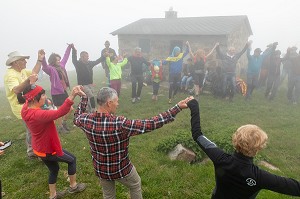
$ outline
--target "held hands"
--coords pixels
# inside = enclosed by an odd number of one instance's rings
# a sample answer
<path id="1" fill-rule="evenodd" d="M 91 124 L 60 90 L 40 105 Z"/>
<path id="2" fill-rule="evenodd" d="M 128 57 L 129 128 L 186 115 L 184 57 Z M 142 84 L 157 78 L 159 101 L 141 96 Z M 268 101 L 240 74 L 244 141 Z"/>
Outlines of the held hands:
<path id="1" fill-rule="evenodd" d="M 86 96 L 86 95 L 83 91 L 83 86 L 79 85 L 74 87 L 73 88 L 71 94 L 74 98 L 77 96 Z"/>
<path id="2" fill-rule="evenodd" d="M 38 52 L 38 60 L 43 60 L 45 56 L 45 52 L 44 49 L 40 49 Z"/>
<path id="3" fill-rule="evenodd" d="M 192 96 L 188 97 L 186 99 L 182 100 L 176 104 L 182 109 L 184 109 L 188 108 L 187 103 L 191 100 L 195 98 Z"/>
<path id="4" fill-rule="evenodd" d="M 38 79 L 38 75 L 34 73 L 33 73 L 28 77 L 29 83 L 30 85 L 34 84 Z"/>

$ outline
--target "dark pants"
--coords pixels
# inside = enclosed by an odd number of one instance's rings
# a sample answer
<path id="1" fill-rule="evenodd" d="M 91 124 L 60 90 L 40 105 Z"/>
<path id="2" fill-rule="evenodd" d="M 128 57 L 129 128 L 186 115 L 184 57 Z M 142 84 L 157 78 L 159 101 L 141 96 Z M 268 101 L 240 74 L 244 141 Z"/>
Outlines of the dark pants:
<path id="1" fill-rule="evenodd" d="M 143 75 L 133 75 L 131 76 L 132 86 L 132 98 L 140 97 L 143 85 Z M 136 90 L 137 85 L 138 83 L 138 87 Z"/>
<path id="2" fill-rule="evenodd" d="M 181 81 L 181 75 L 180 73 L 176 74 L 178 73 L 174 74 L 170 74 L 169 77 L 169 99 L 170 99 L 174 98 L 172 97 L 176 95 L 179 88 L 179 85 Z"/>
<path id="3" fill-rule="evenodd" d="M 118 95 L 118 98 L 120 96 L 121 84 L 121 79 L 113 79 L 115 80 L 110 80 L 110 82 L 111 88 L 115 89 Z"/>
<path id="4" fill-rule="evenodd" d="M 289 74 L 288 81 L 288 86 L 287 97 L 290 102 L 296 102 L 298 103 L 300 96 L 300 75 L 293 74 Z"/>
<path id="5" fill-rule="evenodd" d="M 267 80 L 267 86 L 265 94 L 266 98 L 267 97 L 271 100 L 273 100 L 277 93 L 279 85 L 280 85 L 280 76 L 278 75 L 273 75 L 269 74 Z"/>
<path id="6" fill-rule="evenodd" d="M 246 98 L 247 98 L 251 97 L 253 90 L 258 86 L 258 82 L 259 74 L 257 73 L 258 74 L 252 73 L 248 73 L 247 76 L 247 91 Z"/>
<path id="7" fill-rule="evenodd" d="M 228 95 L 231 100 L 234 96 L 234 94 L 236 90 L 236 78 L 235 73 L 227 72 L 229 73 L 223 73 L 223 83 L 222 87 L 223 93 L 223 97 L 227 97 Z"/>
<path id="8" fill-rule="evenodd" d="M 55 155 L 47 154 L 46 157 L 41 157 L 42 160 L 48 168 L 50 173 L 49 174 L 48 183 L 50 184 L 54 184 L 56 183 L 59 169 L 59 165 L 58 162 L 64 162 L 68 164 L 68 174 L 70 175 L 74 175 L 76 172 L 76 158 L 74 155 L 63 149 L 63 156 L 59 156 Z"/>
<path id="9" fill-rule="evenodd" d="M 156 83 L 158 82 L 152 82 L 153 90 L 153 95 L 158 95 L 158 91 L 160 86 L 160 82 Z"/>

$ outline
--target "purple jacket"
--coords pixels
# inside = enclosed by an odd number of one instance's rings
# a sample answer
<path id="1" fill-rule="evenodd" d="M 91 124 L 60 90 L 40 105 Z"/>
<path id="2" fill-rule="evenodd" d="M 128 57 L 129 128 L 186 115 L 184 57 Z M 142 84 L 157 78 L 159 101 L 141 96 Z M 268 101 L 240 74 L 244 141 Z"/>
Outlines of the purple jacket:
<path id="1" fill-rule="evenodd" d="M 51 95 L 55 95 L 62 94 L 65 92 L 57 71 L 54 66 L 50 65 L 48 65 L 45 58 L 44 57 L 42 64 L 42 69 L 45 73 L 49 75 L 51 84 Z M 66 50 L 64 55 L 60 63 L 61 63 L 61 66 L 67 77 L 68 80 L 68 78 L 67 73 L 65 67 L 69 57 L 71 49 L 71 46 L 69 45 Z"/>

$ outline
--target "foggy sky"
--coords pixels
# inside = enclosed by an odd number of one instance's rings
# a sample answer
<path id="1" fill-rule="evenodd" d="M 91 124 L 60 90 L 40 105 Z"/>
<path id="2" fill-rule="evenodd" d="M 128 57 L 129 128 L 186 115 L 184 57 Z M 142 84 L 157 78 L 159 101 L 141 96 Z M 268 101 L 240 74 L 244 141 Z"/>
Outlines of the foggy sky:
<path id="1" fill-rule="evenodd" d="M 28 0 L 24 1 L 16 0 L 0 0 L 0 22 L 1 26 L 0 43 L 0 85 L 3 85 L 3 76 L 7 68 L 5 64 L 9 52 L 17 50 L 23 53 L 32 56 L 28 62 L 27 67 L 32 68 L 37 58 L 37 53 L 38 49 L 44 49 L 47 57 L 53 52 L 63 55 L 67 43 L 74 43 L 78 51 L 86 50 L 90 55 L 90 60 L 94 60 L 98 58 L 106 40 L 111 41 L 111 47 L 118 51 L 117 36 L 113 36 L 109 34 L 115 30 L 142 18 L 164 18 L 164 13 L 172 6 L 174 10 L 178 12 L 178 17 L 224 16 L 235 15 L 247 15 L 254 35 L 249 38 L 254 41 L 253 48 L 258 47 L 265 49 L 266 45 L 275 41 L 279 42 L 278 48 L 284 52 L 288 46 L 296 46 L 300 49 L 300 20 L 299 15 L 300 1 L 294 0 L 275 0 L 271 1 L 253 0 L 249 1 L 233 0 L 216 0 L 204 1 L 188 0 L 182 1 L 158 0 L 144 1 L 132 0 L 122 1 L 118 0 L 110 1 L 88 0 Z M 70 59 L 67 67 L 68 71 L 74 69 Z"/>

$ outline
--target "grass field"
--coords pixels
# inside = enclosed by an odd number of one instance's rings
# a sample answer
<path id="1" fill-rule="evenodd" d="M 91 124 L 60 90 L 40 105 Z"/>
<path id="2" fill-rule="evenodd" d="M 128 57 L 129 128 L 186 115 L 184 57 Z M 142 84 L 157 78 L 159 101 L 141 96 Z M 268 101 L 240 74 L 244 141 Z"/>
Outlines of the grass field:
<path id="1" fill-rule="evenodd" d="M 217 99 L 208 94 L 202 95 L 200 99 L 201 115 L 201 123 L 204 133 L 209 130 L 208 138 L 212 136 L 221 136 L 229 140 L 233 132 L 223 131 L 228 128 L 235 129 L 242 125 L 249 123 L 258 125 L 268 133 L 269 139 L 268 147 L 260 153 L 268 162 L 280 169 L 280 171 L 270 171 L 277 174 L 290 177 L 300 180 L 300 140 L 299 129 L 300 105 L 291 105 L 287 104 L 285 87 L 283 85 L 274 101 L 270 102 L 266 100 L 263 95 L 264 90 L 255 90 L 252 101 L 246 102 L 239 94 L 235 97 L 233 102 Z M 207 199 L 211 197 L 211 193 L 214 187 L 214 175 L 213 166 L 210 161 L 191 165 L 185 162 L 169 160 L 166 154 L 156 150 L 159 143 L 181 132 L 190 133 L 190 115 L 189 110 L 185 110 L 178 114 L 174 122 L 150 133 L 144 135 L 132 137 L 130 145 L 130 158 L 137 169 L 142 179 L 143 196 L 147 199 L 179 199 L 183 198 L 192 199 L 196 198 Z M 1 107 L 0 122 L 1 129 L 0 134 L 0 140 L 4 141 L 9 139 L 13 140 L 13 145 L 5 151 L 5 155 L 0 156 L 0 174 L 3 190 L 6 194 L 3 198 L 31 199 L 48 198 L 48 170 L 43 163 L 35 160 L 28 160 L 26 156 L 25 136 L 22 122 L 17 120 L 11 112 L 8 102 L 5 97 L 5 93 L 2 88 L 0 92 Z M 73 196 L 69 195 L 65 198 L 102 198 L 101 188 L 94 173 L 88 143 L 84 134 L 78 129 L 73 126 L 72 133 L 60 135 L 62 144 L 64 148 L 76 155 L 77 159 L 77 171 L 78 181 L 87 183 L 88 187 L 84 192 Z M 147 118 L 166 110 L 170 107 L 166 88 L 161 88 L 158 102 L 154 104 L 151 100 L 152 86 L 144 87 L 142 93 L 142 102 L 135 104 L 131 104 L 131 85 L 123 80 L 123 87 L 121 91 L 120 104 L 117 114 L 126 116 L 131 119 L 140 118 Z M 58 189 L 65 189 L 68 185 L 66 175 L 67 169 L 66 164 L 60 164 L 59 177 L 57 183 Z M 294 198 L 267 191 L 261 191 L 257 198 L 264 199 L 277 199 Z M 95 67 L 94 74 L 94 79 L 97 88 L 105 85 L 105 80 L 103 76 L 103 70 Z M 128 190 L 117 183 L 117 198 L 124 199 L 129 197 Z M 49 95 L 48 77 L 45 76 L 42 84 Z M 73 70 L 69 75 L 72 79 L 71 84 L 75 86 L 75 74 Z M 175 102 L 187 96 L 181 93 L 176 97 Z M 68 124 L 72 125 L 71 117 Z"/>

